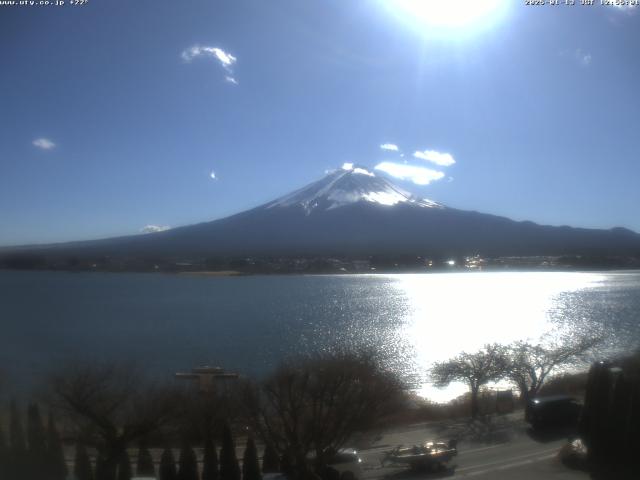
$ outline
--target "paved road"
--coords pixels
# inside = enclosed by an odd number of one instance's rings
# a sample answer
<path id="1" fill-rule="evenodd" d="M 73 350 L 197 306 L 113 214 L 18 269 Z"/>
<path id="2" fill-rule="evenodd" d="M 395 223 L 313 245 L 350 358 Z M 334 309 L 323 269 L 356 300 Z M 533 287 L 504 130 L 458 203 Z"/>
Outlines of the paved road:
<path id="1" fill-rule="evenodd" d="M 585 480 L 589 478 L 588 474 L 568 469 L 557 458 L 558 451 L 567 442 L 564 438 L 541 441 L 532 438 L 523 431 L 511 436 L 509 440 L 503 443 L 488 445 L 465 443 L 461 444 L 458 449 L 459 453 L 455 460 L 456 467 L 448 472 L 433 473 L 421 472 L 413 472 L 406 468 L 391 466 L 381 467 L 380 460 L 385 452 L 395 445 L 386 443 L 359 452 L 363 462 L 363 480 L 412 480 L 434 478 L 462 478 L 495 479 L 542 480 L 547 479 L 570 480 Z M 393 439 L 404 437 L 413 440 L 397 443 L 420 443 L 414 439 L 422 434 L 424 440 L 425 430 L 409 432 L 397 432 Z"/>

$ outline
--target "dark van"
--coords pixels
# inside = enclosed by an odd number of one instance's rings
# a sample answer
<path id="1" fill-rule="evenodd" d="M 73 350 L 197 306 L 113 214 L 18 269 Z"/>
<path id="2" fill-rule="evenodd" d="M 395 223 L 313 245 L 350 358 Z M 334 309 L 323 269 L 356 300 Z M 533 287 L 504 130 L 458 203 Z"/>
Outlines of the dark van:
<path id="1" fill-rule="evenodd" d="M 573 427 L 577 426 L 582 406 L 575 398 L 564 395 L 554 395 L 556 396 L 536 397 L 532 398 L 525 409 L 525 420 L 535 429 L 559 427 Z"/>

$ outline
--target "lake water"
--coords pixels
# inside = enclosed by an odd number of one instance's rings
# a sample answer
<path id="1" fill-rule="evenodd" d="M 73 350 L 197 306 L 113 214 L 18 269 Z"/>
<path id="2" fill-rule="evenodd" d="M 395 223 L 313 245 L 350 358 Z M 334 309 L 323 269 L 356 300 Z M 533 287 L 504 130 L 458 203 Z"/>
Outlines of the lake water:
<path id="1" fill-rule="evenodd" d="M 168 375 L 202 364 L 218 365 L 252 375 L 263 375 L 288 356 L 341 347 L 367 347 L 379 350 L 387 364 L 414 382 L 417 389 L 429 397 L 441 401 L 461 393 L 465 387 L 455 386 L 443 391 L 429 387 L 426 372 L 432 362 L 449 358 L 463 350 L 472 351 L 489 342 L 508 342 L 519 339 L 535 339 L 549 330 L 600 328 L 606 332 L 608 349 L 627 350 L 640 347 L 640 272 L 569 273 L 549 272 L 454 273 L 381 275 L 208 277 L 180 275 L 0 271 L 0 369 L 14 388 L 30 387 L 45 373 L 73 362 L 92 360 L 133 361 L 152 375 Z"/>

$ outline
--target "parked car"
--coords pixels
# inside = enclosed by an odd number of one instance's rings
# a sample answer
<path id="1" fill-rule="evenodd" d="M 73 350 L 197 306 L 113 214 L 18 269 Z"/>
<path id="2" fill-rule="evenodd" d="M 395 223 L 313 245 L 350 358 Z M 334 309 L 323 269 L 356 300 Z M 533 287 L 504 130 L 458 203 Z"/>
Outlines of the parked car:
<path id="1" fill-rule="evenodd" d="M 340 475 L 341 480 L 360 480 L 362 477 L 362 460 L 358 455 L 356 449 L 346 448 L 342 448 L 328 457 L 327 461 L 327 465 L 331 468 L 337 471 Z"/>
<path id="2" fill-rule="evenodd" d="M 433 441 L 427 441 L 420 445 L 414 445 L 410 447 L 399 446 L 387 453 L 381 461 L 383 466 L 388 463 L 399 465 L 405 465 L 414 470 L 429 470 L 433 471 L 446 470 L 456 467 L 452 459 L 458 454 L 457 449 L 457 440 L 452 440 L 448 443 Z"/>
<path id="3" fill-rule="evenodd" d="M 553 395 L 555 396 L 537 397 L 532 398 L 525 409 L 525 420 L 536 430 L 545 428 L 562 427 L 573 427 L 577 426 L 580 415 L 583 406 L 574 398 L 566 395 Z"/>

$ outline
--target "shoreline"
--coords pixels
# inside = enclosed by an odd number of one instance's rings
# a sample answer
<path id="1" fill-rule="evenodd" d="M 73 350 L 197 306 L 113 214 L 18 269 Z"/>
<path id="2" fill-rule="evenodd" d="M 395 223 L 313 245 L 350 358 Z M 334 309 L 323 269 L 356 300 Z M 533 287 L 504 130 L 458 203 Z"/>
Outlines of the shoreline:
<path id="1" fill-rule="evenodd" d="M 220 271 L 193 271 L 171 272 L 157 272 L 160 273 L 166 273 L 180 275 L 196 276 L 219 277 L 242 276 L 251 275 L 239 271 L 231 270 L 222 270 Z M 132 273 L 130 272 L 121 272 L 124 273 Z"/>
<path id="2" fill-rule="evenodd" d="M 471 269 L 453 268 L 455 269 L 405 270 L 348 271 L 317 272 L 289 271 L 257 272 L 246 272 L 235 270 L 193 270 L 187 271 L 147 270 L 70 269 L 57 268 L 29 269 L 5 268 L 0 267 L 0 272 L 77 273 L 128 274 L 158 274 L 180 276 L 213 277 L 240 277 L 259 276 L 266 277 L 289 276 L 353 276 L 414 275 L 449 274 L 513 273 L 640 273 L 640 268 L 634 267 L 620 267 L 582 268 L 564 267 L 496 268 Z"/>

